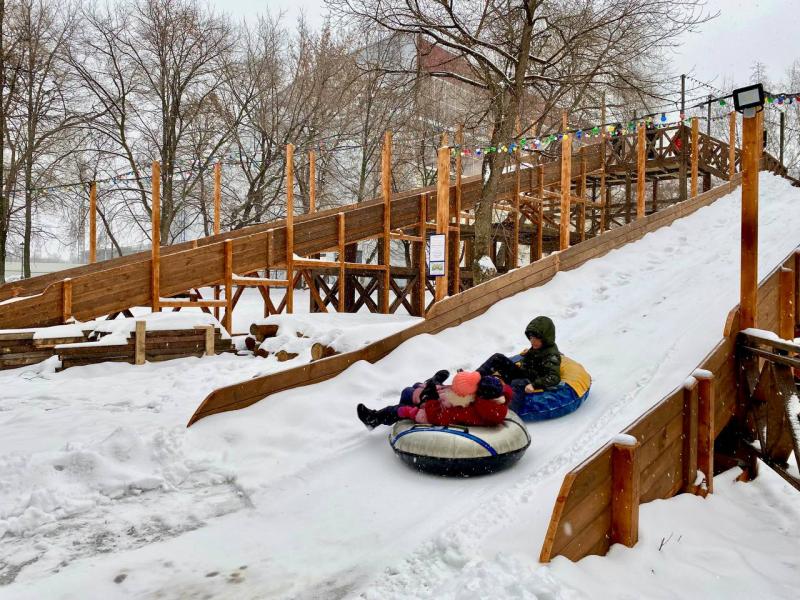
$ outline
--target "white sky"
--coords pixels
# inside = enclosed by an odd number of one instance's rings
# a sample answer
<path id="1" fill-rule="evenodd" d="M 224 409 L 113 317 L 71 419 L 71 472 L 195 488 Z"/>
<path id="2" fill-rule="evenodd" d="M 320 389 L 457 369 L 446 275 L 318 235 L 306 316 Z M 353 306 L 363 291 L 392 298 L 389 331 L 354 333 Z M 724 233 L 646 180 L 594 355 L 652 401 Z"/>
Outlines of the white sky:
<path id="1" fill-rule="evenodd" d="M 675 69 L 677 73 L 694 71 L 696 78 L 719 85 L 725 78 L 739 84 L 749 83 L 750 66 L 757 60 L 767 65 L 770 77 L 779 79 L 793 60 L 800 59 L 800 0 L 706 0 L 709 12 L 720 12 L 720 16 L 702 27 L 701 33 L 691 34 L 676 41 Z M 217 10 L 227 12 L 237 18 L 248 17 L 268 9 L 273 12 L 284 11 L 287 18 L 293 21 L 302 9 L 312 25 L 320 25 L 325 9 L 324 0 L 209 0 Z"/>

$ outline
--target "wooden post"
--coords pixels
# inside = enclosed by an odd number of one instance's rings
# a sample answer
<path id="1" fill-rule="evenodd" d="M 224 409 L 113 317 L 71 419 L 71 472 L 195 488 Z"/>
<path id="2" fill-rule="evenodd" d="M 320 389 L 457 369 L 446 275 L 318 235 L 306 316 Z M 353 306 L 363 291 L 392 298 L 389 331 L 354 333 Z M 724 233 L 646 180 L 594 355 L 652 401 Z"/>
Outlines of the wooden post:
<path id="1" fill-rule="evenodd" d="M 217 162 L 214 166 L 214 234 L 218 235 L 220 232 L 221 194 L 221 163 Z"/>
<path id="2" fill-rule="evenodd" d="M 270 279 L 270 267 L 272 263 L 272 241 L 273 231 L 272 229 L 268 229 L 265 235 L 265 255 L 264 259 L 265 269 L 265 278 Z M 262 294 L 264 306 L 263 316 L 266 317 L 270 316 L 270 309 L 271 303 L 270 290 L 270 286 L 264 286 L 264 294 Z M 215 318 L 219 319 L 218 314 L 215 314 Z"/>
<path id="3" fill-rule="evenodd" d="M 537 194 L 538 198 L 537 211 L 537 227 L 535 251 L 535 260 L 539 260 L 542 258 L 543 250 L 543 236 L 544 214 L 544 166 L 540 164 L 537 170 Z"/>
<path id="4" fill-rule="evenodd" d="M 602 204 L 600 218 L 600 233 L 602 234 L 607 228 L 607 199 L 608 197 L 606 187 L 606 110 L 605 91 L 602 95 L 601 117 L 600 138 L 601 174 L 600 172 L 600 201 Z"/>
<path id="5" fill-rule="evenodd" d="M 637 136 L 637 220 L 643 218 L 646 213 L 645 197 L 646 177 L 646 134 L 644 122 L 640 122 L 638 127 Z"/>
<path id="6" fill-rule="evenodd" d="M 146 351 L 146 321 L 142 320 L 136 320 L 135 325 L 135 348 L 134 365 L 142 365 L 145 363 Z"/>
<path id="7" fill-rule="evenodd" d="M 381 181 L 383 201 L 383 226 L 382 251 L 385 268 L 383 275 L 383 283 L 380 296 L 380 310 L 384 315 L 389 313 L 389 300 L 391 267 L 390 242 L 391 220 L 391 167 L 392 131 L 386 131 L 382 150 L 381 173 Z"/>
<path id="8" fill-rule="evenodd" d="M 714 459 L 715 425 L 715 414 L 713 380 L 713 374 L 708 372 L 696 371 L 693 376 L 698 380 L 698 429 L 697 468 L 704 473 L 706 480 L 706 487 L 707 493 L 713 493 Z"/>
<path id="9" fill-rule="evenodd" d="M 72 282 L 71 278 L 65 278 L 62 282 L 62 323 L 66 324 L 72 316 Z"/>
<path id="10" fill-rule="evenodd" d="M 741 329 L 756 327 L 758 280 L 757 274 L 758 254 L 758 187 L 760 148 L 762 141 L 762 134 L 757 116 L 743 118 L 742 177 L 741 201 L 742 205 L 741 236 L 741 270 L 740 285 Z"/>
<path id="11" fill-rule="evenodd" d="M 345 240 L 345 213 L 341 212 L 337 214 L 338 242 L 339 282 L 338 301 L 337 311 L 341 313 L 346 312 L 346 264 L 345 249 L 346 245 Z"/>
<path id="12" fill-rule="evenodd" d="M 569 135 L 565 133 L 562 138 L 561 175 L 560 184 L 561 182 L 560 225 L 560 243 L 559 247 L 562 251 L 568 249 L 570 245 L 569 231 L 570 223 L 570 212 L 571 172 L 571 139 Z M 566 120 L 566 113 L 564 113 L 564 120 Z"/>
<path id="13" fill-rule="evenodd" d="M 232 334 L 232 309 L 233 311 L 232 296 L 233 266 L 233 240 L 224 240 L 224 259 L 225 281 L 225 297 L 226 305 L 223 324 L 229 334 Z"/>
<path id="14" fill-rule="evenodd" d="M 157 160 L 152 162 L 152 174 L 151 223 L 152 227 L 151 232 L 151 308 L 153 312 L 160 312 L 160 164 Z"/>
<path id="15" fill-rule="evenodd" d="M 639 442 L 632 444 L 614 443 L 612 449 L 612 487 L 611 510 L 611 543 L 619 543 L 632 548 L 638 540 L 639 505 L 640 495 L 640 478 L 638 454 Z"/>
<path id="16" fill-rule="evenodd" d="M 690 197 L 693 198 L 698 195 L 698 178 L 699 156 L 699 121 L 697 117 L 692 118 L 691 141 L 691 192 Z"/>
<path id="17" fill-rule="evenodd" d="M 216 352 L 215 351 L 215 329 L 214 325 L 207 325 L 203 328 L 205 331 L 205 356 L 214 356 Z"/>
<path id="18" fill-rule="evenodd" d="M 287 197 L 286 220 L 286 278 L 287 282 L 286 293 L 286 310 L 288 314 L 293 313 L 293 301 L 294 279 L 293 261 L 294 249 L 293 215 L 294 211 L 294 170 L 293 157 L 294 147 L 291 143 L 286 145 L 286 177 Z"/>
<path id="19" fill-rule="evenodd" d="M 736 172 L 735 158 L 736 140 L 736 112 L 732 111 L 729 115 L 729 180 L 732 180 Z"/>
<path id="20" fill-rule="evenodd" d="M 448 147 L 440 147 L 438 151 L 437 178 L 437 234 L 445 234 L 445 249 L 447 245 L 449 223 L 450 170 L 450 152 Z M 444 274 L 436 279 L 435 298 L 437 302 L 442 300 L 447 294 L 448 253 L 445 251 L 445 263 Z"/>
<path id="21" fill-rule="evenodd" d="M 658 208 L 658 183 L 659 181 L 655 176 L 653 180 L 652 193 L 652 212 L 657 212 Z"/>
<path id="22" fill-rule="evenodd" d="M 308 210 L 309 214 L 316 212 L 316 156 L 315 151 L 309 151 L 309 178 L 308 182 L 309 192 L 309 208 Z"/>
<path id="23" fill-rule="evenodd" d="M 778 334 L 781 338 L 791 341 L 794 339 L 795 327 L 795 291 L 796 285 L 795 280 L 796 274 L 793 268 L 784 268 L 780 269 L 779 280 L 779 327 Z"/>
<path id="24" fill-rule="evenodd" d="M 697 474 L 698 424 L 698 391 L 696 379 L 691 378 L 692 385 L 684 388 L 683 427 L 683 484 L 682 491 L 694 493 Z"/>
<path id="25" fill-rule="evenodd" d="M 96 261 L 96 235 L 97 231 L 96 224 L 96 181 L 90 181 L 89 200 L 89 263 L 93 265 Z"/>
<path id="26" fill-rule="evenodd" d="M 426 295 L 427 281 L 426 258 L 427 228 L 427 194 L 421 194 L 419 200 L 419 213 L 418 217 L 419 221 L 418 236 L 422 239 L 419 243 L 419 251 L 417 263 L 418 273 L 418 285 L 416 289 L 416 302 L 419 307 L 419 312 L 418 316 L 424 317 L 426 309 Z"/>
<path id="27" fill-rule="evenodd" d="M 462 153 L 461 149 L 463 145 L 463 124 L 459 124 L 457 129 L 455 141 L 457 148 L 455 162 L 455 227 L 452 233 L 452 238 L 451 243 L 452 253 L 450 267 L 450 286 L 454 294 L 460 293 L 461 289 L 461 270 L 460 266 L 461 244 L 460 230 L 461 224 L 462 182 Z"/>
<path id="28" fill-rule="evenodd" d="M 795 251 L 794 260 L 795 284 L 795 324 L 796 328 L 800 327 L 800 249 Z"/>
<path id="29" fill-rule="evenodd" d="M 515 159 L 515 177 L 512 206 L 513 204 L 513 219 L 512 234 L 509 270 L 516 269 L 519 265 L 518 257 L 519 249 L 520 217 L 521 169 L 521 151 L 518 144 L 514 153 Z M 519 118 L 517 118 L 516 129 L 516 135 L 519 136 Z M 517 144 L 519 140 L 515 140 Z"/>
<path id="30" fill-rule="evenodd" d="M 779 163 L 781 168 L 785 167 L 784 166 L 784 156 L 785 134 L 785 113 L 780 111 L 779 120 Z"/>
<path id="31" fill-rule="evenodd" d="M 688 142 L 686 134 L 686 128 L 684 123 L 685 117 L 685 75 L 681 75 L 681 95 L 680 118 L 680 123 L 678 133 L 681 142 L 679 166 L 679 200 L 682 201 L 686 200 L 687 196 L 687 154 L 686 154 Z"/>
<path id="32" fill-rule="evenodd" d="M 583 201 L 578 207 L 577 227 L 579 235 L 579 241 L 585 241 L 586 201 L 587 179 L 587 170 L 586 159 L 584 153 L 585 145 L 579 149 L 580 163 L 580 176 L 578 185 L 579 189 L 577 196 Z"/>

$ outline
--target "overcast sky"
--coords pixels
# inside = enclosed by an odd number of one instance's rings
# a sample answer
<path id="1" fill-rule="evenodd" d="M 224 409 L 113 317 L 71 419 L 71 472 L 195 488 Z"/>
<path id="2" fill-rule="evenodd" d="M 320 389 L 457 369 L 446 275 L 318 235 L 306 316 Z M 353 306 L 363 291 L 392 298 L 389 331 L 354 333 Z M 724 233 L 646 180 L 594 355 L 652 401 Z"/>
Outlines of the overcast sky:
<path id="1" fill-rule="evenodd" d="M 694 72 L 698 79 L 719 84 L 727 78 L 737 85 L 749 83 L 750 68 L 756 60 L 767 65 L 770 77 L 779 79 L 793 60 L 800 59 L 800 0 L 707 0 L 707 7 L 710 12 L 721 12 L 717 18 L 703 26 L 700 33 L 686 35 L 684 39 L 675 40 L 676 51 L 675 68 L 677 72 Z M 209 0 L 218 9 L 238 18 L 251 16 L 268 8 L 274 12 L 283 11 L 288 19 L 294 20 L 302 9 L 312 25 L 320 25 L 325 8 L 323 0 Z"/>

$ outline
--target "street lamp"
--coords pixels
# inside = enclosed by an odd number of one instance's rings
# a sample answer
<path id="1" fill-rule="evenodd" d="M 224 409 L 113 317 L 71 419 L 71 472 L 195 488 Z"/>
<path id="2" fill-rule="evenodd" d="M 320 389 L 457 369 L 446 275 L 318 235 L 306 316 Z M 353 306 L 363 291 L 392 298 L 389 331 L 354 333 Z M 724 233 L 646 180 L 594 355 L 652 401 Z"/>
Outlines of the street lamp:
<path id="1" fill-rule="evenodd" d="M 756 112 L 760 111 L 764 104 L 765 100 L 765 96 L 762 84 L 757 84 L 737 89 L 733 91 L 734 104 L 736 111 L 742 113 L 744 117 L 753 117 Z"/>

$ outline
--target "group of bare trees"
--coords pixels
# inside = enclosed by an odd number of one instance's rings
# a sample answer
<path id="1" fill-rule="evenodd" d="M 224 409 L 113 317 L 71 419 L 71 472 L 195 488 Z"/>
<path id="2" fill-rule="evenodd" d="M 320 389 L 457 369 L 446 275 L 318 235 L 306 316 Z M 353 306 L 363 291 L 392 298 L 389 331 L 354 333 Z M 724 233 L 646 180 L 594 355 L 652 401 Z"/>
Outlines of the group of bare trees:
<path id="1" fill-rule="evenodd" d="M 43 0 L 0 0 L 0 282 L 4 279 L 5 256 L 20 254 L 28 276 L 33 243 L 57 232 L 67 248 L 83 250 L 87 186 L 64 184 L 97 180 L 101 246 L 119 254 L 127 246 L 146 243 L 149 231 L 151 161 L 162 163 L 161 236 L 164 243 L 212 233 L 212 169 L 216 162 L 223 164 L 223 228 L 230 229 L 281 217 L 285 212 L 285 145 L 295 144 L 299 202 L 308 203 L 308 152 L 315 151 L 317 205 L 322 207 L 368 199 L 378 193 L 381 134 L 388 128 L 395 132 L 393 184 L 397 190 L 432 183 L 438 135 L 462 122 L 471 138 L 495 147 L 521 134 L 535 135 L 556 122 L 564 108 L 575 122 L 597 123 L 602 95 L 612 111 L 647 107 L 667 92 L 662 84 L 669 76 L 664 51 L 705 19 L 701 0 L 415 0 L 325 0 L 333 17 L 318 31 L 267 14 L 239 24 L 198 0 L 126 0 L 105 4 Z M 477 208 L 475 269 L 478 282 L 484 277 L 476 264 L 489 252 L 491 199 L 508 155 L 494 152 L 483 157 L 484 190 Z M 442 50 L 450 60 L 420 61 L 422 47 Z"/>

